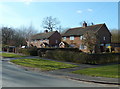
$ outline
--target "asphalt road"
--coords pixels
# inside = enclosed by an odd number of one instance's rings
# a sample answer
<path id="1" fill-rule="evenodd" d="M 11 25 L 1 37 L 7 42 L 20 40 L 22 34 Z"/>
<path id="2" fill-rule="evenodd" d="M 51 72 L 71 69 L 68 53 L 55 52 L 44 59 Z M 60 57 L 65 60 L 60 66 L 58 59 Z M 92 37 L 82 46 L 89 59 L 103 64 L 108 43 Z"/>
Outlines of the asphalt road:
<path id="1" fill-rule="evenodd" d="M 40 72 L 26 71 L 26 70 L 15 65 L 10 63 L 7 61 L 2 61 L 2 87 L 111 87 L 109 86 L 114 87 L 113 85 L 102 84 L 92 83 L 85 82 L 72 80 L 66 78 L 54 76 L 46 74 L 42 72 Z M 4 60 L 6 60 L 5 58 Z"/>

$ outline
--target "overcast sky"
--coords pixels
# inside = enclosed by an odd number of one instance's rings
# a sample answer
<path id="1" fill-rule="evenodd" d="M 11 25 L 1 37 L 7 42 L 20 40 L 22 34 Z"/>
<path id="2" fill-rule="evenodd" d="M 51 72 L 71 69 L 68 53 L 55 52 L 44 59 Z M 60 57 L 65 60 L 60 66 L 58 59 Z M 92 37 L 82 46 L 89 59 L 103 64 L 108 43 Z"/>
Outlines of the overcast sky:
<path id="1" fill-rule="evenodd" d="M 75 27 L 79 27 L 81 22 L 86 21 L 90 23 L 92 22 L 95 24 L 99 24 L 106 23 L 107 27 L 110 29 L 118 28 L 118 3 L 116 2 L 32 2 L 32 0 L 28 0 L 27 2 L 0 2 L 0 25 L 2 26 L 6 26 L 11 27 L 18 28 L 23 25 L 25 26 L 29 26 L 29 25 L 32 21 L 33 26 L 39 31 L 43 30 L 42 26 L 41 25 L 44 17 L 51 16 L 56 18 L 61 22 L 60 25 L 65 28 L 67 27 L 71 28 Z"/>

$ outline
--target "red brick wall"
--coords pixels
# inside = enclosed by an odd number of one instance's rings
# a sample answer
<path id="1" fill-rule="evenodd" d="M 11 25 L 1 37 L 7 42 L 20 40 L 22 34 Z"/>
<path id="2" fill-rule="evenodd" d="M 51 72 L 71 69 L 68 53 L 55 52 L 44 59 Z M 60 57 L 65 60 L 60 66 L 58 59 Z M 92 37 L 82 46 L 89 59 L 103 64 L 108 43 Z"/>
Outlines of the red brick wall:
<path id="1" fill-rule="evenodd" d="M 69 44 L 74 44 L 76 48 L 80 48 L 80 44 L 82 44 L 82 39 L 81 41 L 80 36 L 76 36 L 75 35 L 74 40 L 70 40 L 70 37 L 66 37 L 66 40 L 62 40 L 68 43 Z M 88 52 L 90 50 L 84 49 L 80 49 L 81 51 Z"/>
<path id="2" fill-rule="evenodd" d="M 76 38 L 74 35 L 74 40 L 70 40 L 70 37 L 66 37 L 66 40 L 62 40 L 68 43 L 69 44 L 75 44 L 78 49 L 81 43 L 80 36 L 76 36 Z"/>

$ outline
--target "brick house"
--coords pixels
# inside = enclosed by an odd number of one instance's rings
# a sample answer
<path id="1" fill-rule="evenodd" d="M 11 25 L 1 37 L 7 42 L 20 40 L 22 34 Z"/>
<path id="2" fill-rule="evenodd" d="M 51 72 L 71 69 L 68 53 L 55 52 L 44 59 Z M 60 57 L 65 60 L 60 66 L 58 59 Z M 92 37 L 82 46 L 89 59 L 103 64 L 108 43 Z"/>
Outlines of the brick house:
<path id="1" fill-rule="evenodd" d="M 59 32 L 57 31 L 48 32 L 47 29 L 44 33 L 40 33 L 32 36 L 31 38 L 30 45 L 35 46 L 38 48 L 49 46 L 49 47 L 53 47 L 58 46 L 61 41 L 61 36 Z M 29 42 L 26 43 L 29 45 Z"/>
<path id="2" fill-rule="evenodd" d="M 97 38 L 99 42 L 99 44 L 96 44 L 95 51 L 99 51 L 103 52 L 105 51 L 105 47 L 109 44 L 111 43 L 111 34 L 107 27 L 105 23 L 103 24 L 98 24 L 89 26 L 88 27 L 86 22 L 85 21 L 83 24 L 83 27 L 71 28 L 67 30 L 63 35 L 62 33 L 62 40 L 66 42 L 72 46 L 73 47 L 79 48 L 81 50 L 85 52 L 88 52 L 89 51 L 86 46 L 82 44 L 83 36 L 87 31 L 91 31 L 95 33 L 96 35 L 97 33 Z"/>

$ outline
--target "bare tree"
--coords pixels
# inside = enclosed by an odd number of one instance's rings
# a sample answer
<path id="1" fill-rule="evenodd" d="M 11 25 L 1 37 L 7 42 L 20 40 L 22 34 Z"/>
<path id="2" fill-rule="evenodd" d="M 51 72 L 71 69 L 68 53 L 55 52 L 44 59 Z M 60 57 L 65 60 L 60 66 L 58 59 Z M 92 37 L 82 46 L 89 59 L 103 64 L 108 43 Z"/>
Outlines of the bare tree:
<path id="1" fill-rule="evenodd" d="M 16 43 L 14 44 L 17 46 L 19 46 L 26 45 L 26 41 L 23 35 L 23 32 L 21 30 L 17 29 L 15 33 L 15 38 L 14 39 Z"/>
<path id="2" fill-rule="evenodd" d="M 17 29 L 10 28 L 6 27 L 2 27 L 1 29 L 2 33 L 2 44 L 5 45 L 14 46 L 18 46 L 22 45 L 26 43 L 24 38 L 18 30 L 17 32 Z"/>
<path id="3" fill-rule="evenodd" d="M 35 31 L 34 28 L 31 23 L 30 26 L 27 28 L 23 26 L 23 27 L 19 29 L 15 28 L 17 29 L 13 28 L 3 27 L 1 28 L 2 34 L 2 44 L 7 45 L 17 46 L 18 47 L 19 46 L 26 45 L 26 40 L 30 46 L 29 42 L 30 44 L 31 40 L 31 36 L 35 34 L 36 33 L 37 33 L 36 29 Z"/>
<path id="4" fill-rule="evenodd" d="M 96 44 L 98 40 L 97 41 L 97 37 L 95 33 L 91 31 L 87 31 L 83 36 L 82 44 L 85 45 L 90 52 L 91 53 L 94 51 L 95 47 Z"/>
<path id="5" fill-rule="evenodd" d="M 20 30 L 20 31 L 22 35 L 28 43 L 28 46 L 30 46 L 31 40 L 31 36 L 37 33 L 37 32 L 33 26 L 31 22 L 29 26 L 29 27 L 22 26 Z"/>
<path id="6" fill-rule="evenodd" d="M 120 42 L 120 38 L 119 40 L 120 36 L 120 33 L 119 35 L 120 31 L 120 30 L 114 29 L 112 29 L 111 32 L 112 36 L 112 40 L 110 41 L 115 42 Z"/>
<path id="7" fill-rule="evenodd" d="M 57 26 L 60 22 L 56 19 L 58 18 L 54 18 L 51 16 L 44 18 L 42 24 L 43 28 L 48 30 L 51 31 L 52 31 L 57 28 Z"/>
<path id="8" fill-rule="evenodd" d="M 15 30 L 11 28 L 6 27 L 2 27 L 2 43 L 6 45 L 11 43 L 12 39 L 14 38 Z"/>
<path id="9" fill-rule="evenodd" d="M 1 51 L 2 43 L 2 27 L 0 27 L 0 49 Z"/>

